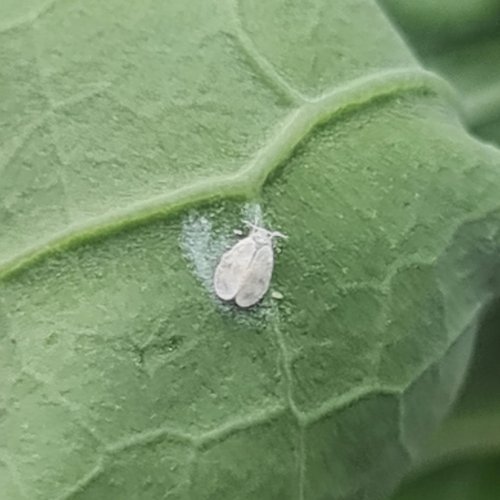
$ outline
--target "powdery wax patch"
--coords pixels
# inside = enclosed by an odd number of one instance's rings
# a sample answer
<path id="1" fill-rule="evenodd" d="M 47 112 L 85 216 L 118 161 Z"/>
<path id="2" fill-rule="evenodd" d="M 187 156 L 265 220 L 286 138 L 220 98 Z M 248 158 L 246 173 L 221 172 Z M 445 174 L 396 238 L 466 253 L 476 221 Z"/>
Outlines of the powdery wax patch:
<path id="1" fill-rule="evenodd" d="M 184 253 L 193 266 L 197 278 L 202 282 L 206 289 L 213 293 L 213 277 L 215 268 L 222 253 L 234 244 L 234 235 L 230 233 L 234 228 L 235 221 L 234 217 L 226 222 L 220 211 L 216 215 L 209 211 L 193 210 L 183 219 L 180 243 Z M 239 220 L 244 219 L 262 221 L 262 211 L 260 205 L 253 203 L 246 203 L 241 207 Z"/>
<path id="2" fill-rule="evenodd" d="M 222 255 L 214 275 L 214 288 L 218 297 L 225 301 L 234 300 L 239 307 L 248 308 L 259 302 L 268 291 L 272 275 L 274 264 L 273 238 L 286 236 L 276 231 L 271 231 L 253 224 L 247 223 L 252 229 L 248 236 L 242 239 Z"/>
<path id="3" fill-rule="evenodd" d="M 222 255 L 231 249 L 247 231 L 238 231 L 238 224 L 243 220 L 255 220 L 255 225 L 264 226 L 261 205 L 254 203 L 245 203 L 235 215 L 235 205 L 229 206 L 230 210 L 202 210 L 192 209 L 183 219 L 179 243 L 197 278 L 210 295 L 217 296 L 214 286 L 214 274 Z M 252 309 L 252 314 L 238 314 L 236 309 L 229 302 L 217 301 L 217 305 L 226 313 L 231 314 L 234 320 L 253 327 L 258 321 L 265 325 L 274 320 L 280 313 L 276 305 L 277 301 L 273 300 L 261 307 Z"/>
<path id="4" fill-rule="evenodd" d="M 215 233 L 211 220 L 205 216 L 198 216 L 190 214 L 183 222 L 181 244 L 184 251 L 193 265 L 195 273 L 208 290 L 212 285 L 213 270 L 217 262 L 217 256 L 229 243 L 230 239 L 224 239 Z"/>

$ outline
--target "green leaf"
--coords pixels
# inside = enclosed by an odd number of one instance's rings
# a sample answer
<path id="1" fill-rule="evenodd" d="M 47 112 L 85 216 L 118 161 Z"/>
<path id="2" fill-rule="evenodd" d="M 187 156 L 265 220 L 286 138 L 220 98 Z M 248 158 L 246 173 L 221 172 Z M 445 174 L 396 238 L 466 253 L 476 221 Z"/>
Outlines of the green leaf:
<path id="1" fill-rule="evenodd" d="M 126 6 L 117 0 L 29 2 L 0 5 L 1 137 L 0 172 L 0 489 L 9 500 L 67 499 L 297 499 L 304 500 L 380 498 L 394 486 L 452 402 L 465 369 L 478 314 L 498 288 L 500 203 L 499 152 L 472 139 L 462 127 L 451 104 L 447 84 L 421 68 L 377 6 L 367 0 L 294 2 L 148 1 Z M 246 312 L 218 302 L 210 287 L 214 266 L 242 219 L 261 213 L 265 224 L 290 236 L 278 249 L 272 289 L 284 295 L 280 302 L 269 295 L 256 309 Z"/>
<path id="2" fill-rule="evenodd" d="M 402 2 L 391 0 L 380 0 L 404 32 L 421 58 L 425 66 L 439 73 L 454 85 L 460 93 L 460 107 L 465 121 L 471 130 L 480 137 L 500 145 L 500 38 L 498 28 L 500 21 L 500 0 L 463 0 L 459 2 Z"/>
<path id="3" fill-rule="evenodd" d="M 499 131 L 500 119 L 500 37 L 497 33 L 495 36 L 479 38 L 473 41 L 469 40 L 452 49 L 448 49 L 445 53 L 427 57 L 426 62 L 429 67 L 439 72 L 456 86 L 462 97 L 461 102 L 464 118 L 470 129 L 480 137 L 500 145 L 500 135 Z"/>
<path id="4" fill-rule="evenodd" d="M 441 467 L 404 484 L 392 500 L 419 500 L 423 498 L 431 500 L 497 500 L 500 484 L 498 472 L 500 465 L 500 457 L 492 456 L 458 461 Z"/>
<path id="5" fill-rule="evenodd" d="M 472 363 L 461 391 L 461 395 L 452 414 L 444 423 L 433 438 L 424 458 L 411 472 L 391 500 L 410 500 L 424 498 L 444 500 L 492 500 L 497 498 L 500 485 L 498 473 L 500 462 L 500 369 L 498 363 L 500 352 L 500 301 L 496 300 L 482 321 L 477 337 Z"/>
<path id="6" fill-rule="evenodd" d="M 478 333 L 475 345 L 474 354 L 460 397 L 455 406 L 454 412 L 457 416 L 481 413 L 499 413 L 500 405 L 500 366 L 498 362 L 500 355 L 500 300 L 496 300 L 492 305 L 482 321 L 481 327 Z"/>
<path id="7" fill-rule="evenodd" d="M 475 40 L 498 32 L 498 21 L 500 17 L 500 0 L 442 0 L 438 3 L 431 0 L 423 0 L 419 2 L 401 2 L 397 0 L 378 0 L 402 28 L 419 53 L 431 54 L 457 44 L 463 43 L 466 39 Z"/>

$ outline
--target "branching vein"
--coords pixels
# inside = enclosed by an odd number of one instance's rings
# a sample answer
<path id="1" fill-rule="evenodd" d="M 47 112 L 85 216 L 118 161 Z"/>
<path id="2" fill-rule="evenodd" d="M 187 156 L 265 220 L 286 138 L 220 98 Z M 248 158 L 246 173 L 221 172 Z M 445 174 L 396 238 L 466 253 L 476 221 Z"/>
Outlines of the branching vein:
<path id="1" fill-rule="evenodd" d="M 242 25 L 241 21 L 241 17 L 238 12 L 237 0 L 226 0 L 229 8 L 233 23 L 235 27 L 239 44 L 241 48 L 253 64 L 255 68 L 266 80 L 269 83 L 292 102 L 299 103 L 307 102 L 307 98 L 297 90 L 287 81 L 281 76 L 275 68 L 257 49 L 254 43 L 248 35 Z"/>
<path id="2" fill-rule="evenodd" d="M 295 109 L 285 119 L 277 128 L 270 140 L 258 151 L 250 162 L 242 167 L 238 172 L 204 179 L 165 193 L 165 194 L 140 201 L 112 212 L 74 224 L 14 256 L 10 259 L 0 263 L 0 280 L 30 266 L 49 255 L 75 246 L 176 212 L 199 203 L 229 198 L 251 198 L 262 186 L 271 172 L 283 162 L 292 152 L 311 132 L 317 126 L 333 119 L 347 109 L 360 109 L 381 96 L 399 95 L 400 93 L 419 89 L 427 89 L 444 94 L 450 98 L 454 97 L 454 93 L 442 79 L 430 72 L 412 68 L 381 72 L 355 80 Z"/>

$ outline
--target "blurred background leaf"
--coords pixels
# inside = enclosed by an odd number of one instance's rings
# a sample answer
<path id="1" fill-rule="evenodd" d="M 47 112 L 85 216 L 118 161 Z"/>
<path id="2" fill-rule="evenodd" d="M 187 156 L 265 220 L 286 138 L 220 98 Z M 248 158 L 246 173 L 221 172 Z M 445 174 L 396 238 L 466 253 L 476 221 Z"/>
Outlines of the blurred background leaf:
<path id="1" fill-rule="evenodd" d="M 461 93 L 464 118 L 470 130 L 478 136 L 490 142 L 500 145 L 500 0 L 425 0 L 417 2 L 394 0 L 379 0 L 389 15 L 425 65 L 448 79 Z"/>
<path id="2" fill-rule="evenodd" d="M 475 353 L 465 385 L 453 412 L 429 445 L 428 453 L 414 469 L 395 495 L 392 500 L 497 500 L 500 496 L 500 301 L 496 300 L 486 313 L 477 340 Z M 382 5 L 425 65 L 449 80 L 461 95 L 463 118 L 470 131 L 478 137 L 500 147 L 500 0 L 452 0 L 409 2 L 394 0 L 381 0 Z"/>
<path id="3" fill-rule="evenodd" d="M 500 457 L 485 457 L 478 459 L 466 460 L 452 464 L 448 464 L 437 470 L 431 472 L 424 476 L 404 484 L 400 491 L 394 498 L 398 500 L 440 500 L 444 499 L 463 500 L 497 500 L 500 489 L 500 477 L 499 473 L 500 463 Z"/>
<path id="4" fill-rule="evenodd" d="M 409 476 L 395 496 L 394 500 L 415 500 L 425 498 L 429 500 L 498 500 L 500 493 L 500 362 L 500 301 L 496 301 L 486 315 L 477 340 L 475 355 L 462 394 L 453 413 L 431 442 L 428 454 Z"/>

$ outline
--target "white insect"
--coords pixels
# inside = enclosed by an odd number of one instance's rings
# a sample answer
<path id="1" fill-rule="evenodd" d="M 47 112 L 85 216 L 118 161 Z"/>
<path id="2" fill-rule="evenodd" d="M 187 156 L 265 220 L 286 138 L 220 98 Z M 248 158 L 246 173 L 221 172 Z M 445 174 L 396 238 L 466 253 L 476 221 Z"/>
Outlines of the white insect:
<path id="1" fill-rule="evenodd" d="M 217 296 L 224 301 L 229 301 L 234 299 L 237 305 L 242 308 L 248 308 L 260 301 L 267 291 L 269 287 L 274 264 L 273 243 L 273 238 L 277 237 L 286 238 L 282 233 L 268 230 L 251 223 L 246 222 L 252 229 L 249 235 L 238 242 L 229 250 L 223 254 L 214 274 L 214 286 Z"/>

